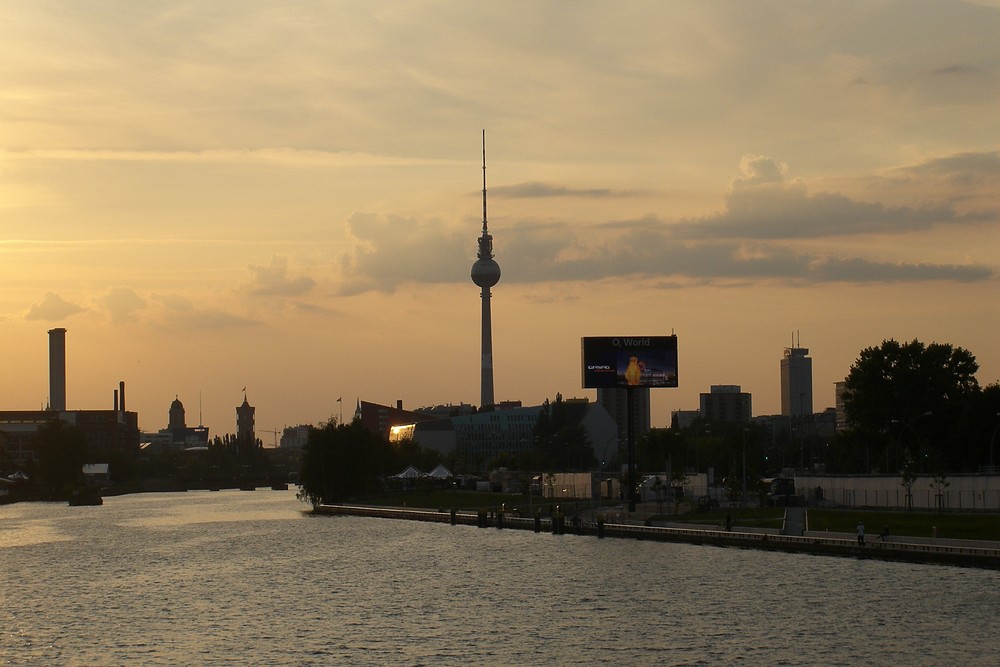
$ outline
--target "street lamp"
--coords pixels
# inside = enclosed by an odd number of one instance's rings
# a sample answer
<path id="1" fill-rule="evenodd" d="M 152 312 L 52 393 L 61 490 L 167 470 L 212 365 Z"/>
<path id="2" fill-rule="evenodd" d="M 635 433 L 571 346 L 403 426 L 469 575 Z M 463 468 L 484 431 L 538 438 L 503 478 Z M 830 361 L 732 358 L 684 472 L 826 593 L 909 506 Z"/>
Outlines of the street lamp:
<path id="1" fill-rule="evenodd" d="M 896 459 L 898 465 L 901 440 L 904 431 L 908 428 L 913 432 L 917 439 L 917 445 L 919 445 L 919 433 L 913 428 L 912 424 L 922 417 L 926 417 L 934 415 L 932 411 L 928 411 L 904 421 L 897 419 L 892 419 L 890 423 L 897 424 L 902 424 L 896 440 Z M 886 462 L 887 474 L 888 472 L 889 463 L 888 450 L 887 452 Z"/>
<path id="2" fill-rule="evenodd" d="M 994 460 L 993 456 L 994 446 L 997 434 L 998 429 L 1000 429 L 1000 422 L 999 420 L 996 427 L 995 427 L 991 437 L 990 446 L 990 472 L 991 474 L 995 471 L 994 466 Z M 997 416 L 1000 417 L 1000 413 L 997 413 Z"/>
<path id="3" fill-rule="evenodd" d="M 741 504 L 746 504 L 747 484 L 746 452 L 746 435 L 749 430 L 749 427 L 744 427 L 742 431 L 742 500 Z"/>

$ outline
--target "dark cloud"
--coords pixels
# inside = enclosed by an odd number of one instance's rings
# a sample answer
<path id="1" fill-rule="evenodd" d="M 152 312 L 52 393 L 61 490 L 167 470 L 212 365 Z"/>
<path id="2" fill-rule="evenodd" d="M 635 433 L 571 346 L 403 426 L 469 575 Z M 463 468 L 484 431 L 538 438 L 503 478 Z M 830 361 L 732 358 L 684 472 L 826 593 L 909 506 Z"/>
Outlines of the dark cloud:
<path id="1" fill-rule="evenodd" d="M 671 223 L 654 215 L 588 225 L 551 221 L 539 225 L 526 221 L 492 229 L 496 259 L 502 270 L 501 283 L 534 283 L 631 278 L 657 279 L 669 284 L 719 281 L 728 283 L 778 280 L 794 283 L 843 282 L 955 281 L 967 282 L 991 279 L 995 272 L 985 265 L 910 263 L 852 257 L 849 250 L 831 252 L 810 242 L 823 239 L 924 232 L 936 227 L 996 220 L 996 213 L 960 213 L 948 203 L 899 206 L 860 201 L 839 193 L 810 194 L 803 182 L 786 180 L 787 166 L 769 157 L 747 156 L 726 195 L 724 211 L 714 215 Z M 400 217 L 355 214 L 348 222 L 357 246 L 341 257 L 342 293 L 351 294 L 372 290 L 390 292 L 404 282 L 466 282 L 475 254 L 479 223 L 460 234 L 440 223 Z M 920 166 L 923 170 L 954 171 L 973 168 L 982 173 L 998 167 L 996 154 L 959 156 Z"/>
<path id="2" fill-rule="evenodd" d="M 890 173 L 897 176 L 917 175 L 930 176 L 945 176 L 960 177 L 964 180 L 977 179 L 1000 176 L 1000 152 L 991 152 L 966 152 L 944 157 L 929 160 L 917 165 L 899 168 Z"/>
<path id="3" fill-rule="evenodd" d="M 953 64 L 948 66 L 943 67 L 933 70 L 931 74 L 938 76 L 946 76 L 961 75 L 976 74 L 982 72 L 981 68 L 965 64 Z"/>
<path id="4" fill-rule="evenodd" d="M 828 258 L 816 262 L 811 268 L 810 274 L 812 279 L 818 282 L 886 282 L 933 281 L 976 282 L 993 278 L 993 273 L 988 267 L 973 265 L 946 265 L 873 262 L 860 259 L 844 259 Z"/>
<path id="5" fill-rule="evenodd" d="M 752 156 L 743 158 L 740 175 L 734 178 L 725 199 L 724 211 L 712 216 L 683 220 L 671 228 L 677 239 L 813 239 L 875 234 L 898 234 L 927 230 L 938 226 L 978 223 L 997 219 L 997 211 L 960 212 L 949 202 L 908 206 L 887 206 L 880 203 L 859 201 L 838 193 L 809 193 L 803 182 L 785 180 L 785 167 L 769 158 Z M 996 155 L 979 154 L 954 157 L 913 168 L 924 173 L 934 170 L 953 173 L 961 169 L 982 172 L 1000 168 Z"/>
<path id="6" fill-rule="evenodd" d="M 566 197 L 595 198 L 628 197 L 633 196 L 639 193 L 629 191 L 625 191 L 600 188 L 572 188 L 531 181 L 518 184 L 490 187 L 489 194 L 498 198 L 543 198 Z"/>

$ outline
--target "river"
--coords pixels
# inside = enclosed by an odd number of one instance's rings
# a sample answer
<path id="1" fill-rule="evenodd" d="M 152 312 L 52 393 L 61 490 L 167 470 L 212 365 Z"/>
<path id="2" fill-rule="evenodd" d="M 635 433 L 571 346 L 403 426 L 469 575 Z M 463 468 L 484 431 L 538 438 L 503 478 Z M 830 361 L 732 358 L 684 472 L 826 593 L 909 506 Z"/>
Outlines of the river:
<path id="1" fill-rule="evenodd" d="M 0 507 L 0 664 L 17 665 L 794 665 L 998 665 L 1000 576 L 996 571 L 565 535 L 367 518 L 309 516 L 293 491 L 147 493 L 107 498 L 101 507 L 68 507 L 61 504 L 25 503 Z"/>

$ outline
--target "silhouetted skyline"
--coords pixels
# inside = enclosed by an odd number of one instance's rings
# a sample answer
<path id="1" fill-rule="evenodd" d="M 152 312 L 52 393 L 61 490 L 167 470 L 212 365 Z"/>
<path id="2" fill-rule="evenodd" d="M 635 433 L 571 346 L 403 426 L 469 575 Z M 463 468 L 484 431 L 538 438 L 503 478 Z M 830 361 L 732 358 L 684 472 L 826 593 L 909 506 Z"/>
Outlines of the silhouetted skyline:
<path id="1" fill-rule="evenodd" d="M 359 398 L 385 404 L 479 403 L 481 386 L 480 297 L 468 283 L 479 216 L 481 129 L 489 134 L 490 224 L 504 280 L 492 299 L 495 399 L 537 404 L 556 395 L 595 397 L 579 385 L 581 336 L 678 334 L 682 386 L 652 393 L 652 423 L 666 426 L 672 409 L 693 409 L 712 384 L 741 385 L 759 415 L 780 412 L 779 360 L 794 330 L 813 359 L 814 411 L 834 404 L 833 390 L 862 350 L 886 339 L 950 342 L 977 355 L 982 385 L 1000 380 L 1000 352 L 996 350 L 1000 137 L 1000 6 L 983 2 L 786 4 L 575 3 L 263 6 L 224 2 L 185 6 L 3 3 L 0 136 L 0 315 L 6 380 L 0 388 L 0 408 L 39 409 L 48 399 L 46 331 L 67 328 L 67 408 L 110 407 L 109 388 L 124 380 L 144 430 L 162 428 L 174 396 L 201 396 L 205 424 L 227 433 L 245 385 L 261 431 L 328 418 Z"/>

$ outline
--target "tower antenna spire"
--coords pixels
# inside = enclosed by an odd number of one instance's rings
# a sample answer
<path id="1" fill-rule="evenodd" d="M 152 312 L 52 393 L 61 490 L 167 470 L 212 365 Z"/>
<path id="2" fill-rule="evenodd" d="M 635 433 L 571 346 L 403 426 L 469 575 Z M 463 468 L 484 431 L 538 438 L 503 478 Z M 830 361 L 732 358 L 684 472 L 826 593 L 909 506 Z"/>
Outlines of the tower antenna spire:
<path id="1" fill-rule="evenodd" d="M 484 128 L 482 132 L 483 170 L 483 233 L 487 234 L 487 190 L 486 167 L 486 155 L 485 132 Z"/>

